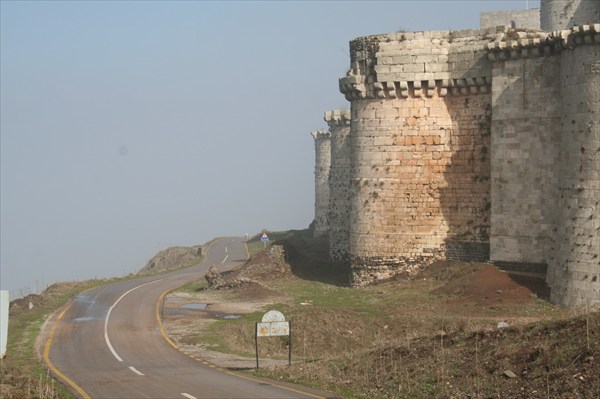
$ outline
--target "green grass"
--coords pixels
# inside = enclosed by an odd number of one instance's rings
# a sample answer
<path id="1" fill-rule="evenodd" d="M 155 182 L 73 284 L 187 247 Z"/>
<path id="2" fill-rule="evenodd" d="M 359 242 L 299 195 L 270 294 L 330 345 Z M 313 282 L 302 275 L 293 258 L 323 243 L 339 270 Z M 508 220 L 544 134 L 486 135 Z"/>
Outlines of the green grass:
<path id="1" fill-rule="evenodd" d="M 188 293 L 193 293 L 201 291 L 207 288 L 208 288 L 208 283 L 203 279 L 199 280 L 197 280 L 178 288 L 177 291 Z"/>
<path id="2" fill-rule="evenodd" d="M 257 234 L 249 239 L 246 244 L 248 251 L 250 257 L 254 255 L 275 242 L 286 238 L 294 234 L 302 234 L 303 231 L 292 230 L 284 231 L 272 231 L 264 230 L 261 233 Z M 268 235 L 269 241 L 265 243 L 262 242 L 261 239 L 263 232 Z"/>
<path id="3" fill-rule="evenodd" d="M 319 282 L 303 280 L 294 280 L 285 282 L 275 282 L 271 287 L 290 296 L 295 304 L 306 303 L 310 306 L 317 306 L 329 309 L 346 309 L 351 308 L 355 311 L 367 314 L 375 314 L 380 313 L 372 290 L 358 289 L 352 289 Z"/>

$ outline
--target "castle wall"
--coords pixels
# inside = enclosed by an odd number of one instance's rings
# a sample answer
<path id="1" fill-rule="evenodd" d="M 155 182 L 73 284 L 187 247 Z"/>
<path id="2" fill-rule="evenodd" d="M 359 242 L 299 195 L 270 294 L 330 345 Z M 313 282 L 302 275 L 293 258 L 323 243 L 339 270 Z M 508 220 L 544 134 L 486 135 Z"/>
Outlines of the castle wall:
<path id="1" fill-rule="evenodd" d="M 547 264 L 554 224 L 557 175 L 554 168 L 560 131 L 560 102 L 555 100 L 560 98 L 560 64 L 558 56 L 526 53 L 530 50 L 526 48 L 498 53 L 493 64 L 492 90 L 491 189 L 491 219 L 490 260 L 499 263 Z"/>
<path id="2" fill-rule="evenodd" d="M 540 9 L 530 9 L 528 10 L 500 11 L 498 12 L 484 12 L 480 13 L 480 28 L 485 28 L 503 25 L 512 28 L 540 29 Z"/>
<path id="3" fill-rule="evenodd" d="M 329 181 L 330 200 L 329 213 L 329 247 L 330 259 L 334 261 L 347 261 L 349 257 L 350 211 L 351 174 L 350 143 L 350 109 L 327 111 L 323 117 L 328 124 L 331 135 L 331 163 Z"/>
<path id="4" fill-rule="evenodd" d="M 474 255 L 469 249 L 478 248 L 482 261 L 488 258 L 490 191 L 490 163 L 489 159 L 491 95 L 487 81 L 492 73 L 484 53 L 485 42 L 498 33 L 495 29 L 480 31 L 402 33 L 357 39 L 351 43 L 352 67 L 347 77 L 340 80 L 340 88 L 351 102 L 352 115 L 351 130 L 352 190 L 350 228 L 350 248 L 353 285 L 363 285 L 404 272 L 410 273 L 436 259 L 445 258 L 449 242 L 452 256 Z"/>
<path id="5" fill-rule="evenodd" d="M 568 29 L 574 26 L 600 22 L 600 1 L 596 0 L 541 0 L 540 25 L 542 30 L 551 32 L 554 31 Z"/>
<path id="6" fill-rule="evenodd" d="M 329 226 L 329 207 L 330 199 L 329 178 L 331 162 L 331 135 L 329 131 L 314 131 L 310 134 L 313 136 L 315 144 L 315 216 L 314 233 L 315 237 L 323 236 L 328 234 Z"/>
<path id="7" fill-rule="evenodd" d="M 547 281 L 551 288 L 551 301 L 571 307 L 600 304 L 600 45 L 600 23 L 551 33 L 531 32 L 517 40 L 498 41 L 489 45 L 489 58 L 493 60 L 492 109 L 492 173 L 491 258 L 495 263 L 522 264 L 547 264 Z"/>
<path id="8" fill-rule="evenodd" d="M 596 24 L 593 32 L 581 30 L 563 37 L 565 46 L 560 55 L 560 93 L 562 107 L 560 122 L 561 133 L 557 165 L 558 177 L 557 214 L 557 229 L 555 237 L 553 258 L 550 263 L 547 281 L 551 287 L 551 301 L 570 307 L 596 305 L 600 304 L 600 85 L 600 24 Z"/>
<path id="9" fill-rule="evenodd" d="M 412 273 L 437 259 L 488 260 L 512 270 L 546 272 L 552 301 L 569 307 L 600 306 L 600 22 L 600 0 L 542 0 L 542 9 L 482 15 L 482 26 L 501 23 L 518 28 L 495 27 L 463 31 L 403 32 L 357 38 L 350 43 L 351 68 L 339 81 L 340 90 L 351 103 L 350 131 L 334 132 L 339 126 L 331 122 L 333 159 L 329 188 L 333 194 L 330 200 L 330 234 L 332 259 L 341 259 L 348 254 L 352 271 L 351 284 L 358 287 L 401 273 Z M 541 23 L 536 25 L 534 19 L 538 11 Z M 349 224 L 343 225 L 346 210 Z M 551 32 L 519 28 L 540 28 Z"/>

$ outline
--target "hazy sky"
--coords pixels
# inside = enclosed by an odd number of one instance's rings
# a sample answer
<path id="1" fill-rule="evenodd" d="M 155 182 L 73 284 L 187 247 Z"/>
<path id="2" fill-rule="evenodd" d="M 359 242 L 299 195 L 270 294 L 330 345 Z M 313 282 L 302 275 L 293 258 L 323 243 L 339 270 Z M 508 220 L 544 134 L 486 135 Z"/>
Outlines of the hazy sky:
<path id="1" fill-rule="evenodd" d="M 1 1 L 0 33 L 1 123 L 1 213 L 0 284 L 14 297 L 57 281 L 124 275 L 138 270 L 158 251 L 170 246 L 201 244 L 216 236 L 254 234 L 262 229 L 279 230 L 307 227 L 314 215 L 314 143 L 309 131 L 326 128 L 322 115 L 327 110 L 350 107 L 338 89 L 338 80 L 349 67 L 348 42 L 358 36 L 404 30 L 408 31 L 478 28 L 480 11 L 539 8 L 539 1 L 333 1 L 329 2 L 79 1 Z"/>

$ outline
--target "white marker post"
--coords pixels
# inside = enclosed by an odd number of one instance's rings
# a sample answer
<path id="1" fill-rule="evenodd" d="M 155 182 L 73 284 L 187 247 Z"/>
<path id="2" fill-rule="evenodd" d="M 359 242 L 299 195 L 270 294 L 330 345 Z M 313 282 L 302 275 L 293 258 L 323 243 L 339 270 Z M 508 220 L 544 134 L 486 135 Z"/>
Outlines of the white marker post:
<path id="1" fill-rule="evenodd" d="M 1 290 L 0 293 L 0 360 L 6 356 L 7 350 L 8 322 L 9 317 L 9 291 L 5 290 Z"/>
<path id="2" fill-rule="evenodd" d="M 285 320 L 285 316 L 280 312 L 275 310 L 271 310 L 264 314 L 262 318 L 262 322 L 256 323 L 255 339 L 256 355 L 256 368 L 259 369 L 258 338 L 259 337 L 282 336 L 288 336 L 288 365 L 291 365 L 291 349 L 292 345 L 291 340 L 291 329 L 290 322 Z"/>

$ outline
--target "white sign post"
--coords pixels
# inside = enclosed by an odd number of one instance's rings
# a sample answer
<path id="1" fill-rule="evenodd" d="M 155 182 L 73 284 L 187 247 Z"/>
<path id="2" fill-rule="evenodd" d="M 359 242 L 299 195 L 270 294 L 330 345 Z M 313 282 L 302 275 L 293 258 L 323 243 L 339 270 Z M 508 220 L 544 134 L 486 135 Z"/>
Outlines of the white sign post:
<path id="1" fill-rule="evenodd" d="M 6 356 L 7 348 L 8 327 L 9 305 L 9 291 L 5 290 L 1 290 L 0 293 L 0 360 Z"/>
<path id="2" fill-rule="evenodd" d="M 271 310 L 264 314 L 262 318 L 262 322 L 256 323 L 255 337 L 256 357 L 256 368 L 259 369 L 258 340 L 259 337 L 281 336 L 288 336 L 288 365 L 291 365 L 291 331 L 290 322 L 285 320 L 285 316 L 280 312 L 275 310 Z"/>

